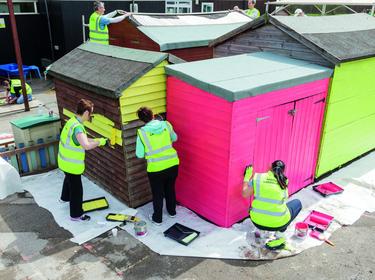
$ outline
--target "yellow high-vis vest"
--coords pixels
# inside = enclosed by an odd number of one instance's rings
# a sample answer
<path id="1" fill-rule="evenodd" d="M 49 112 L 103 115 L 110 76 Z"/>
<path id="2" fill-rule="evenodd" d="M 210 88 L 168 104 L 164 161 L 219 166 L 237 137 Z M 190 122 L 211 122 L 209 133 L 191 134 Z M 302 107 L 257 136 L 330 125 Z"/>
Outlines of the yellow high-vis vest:
<path id="1" fill-rule="evenodd" d="M 73 140 L 73 135 L 75 127 L 81 127 L 86 135 L 85 127 L 78 121 L 78 119 L 74 116 L 66 123 L 62 130 L 60 138 L 58 157 L 58 167 L 63 171 L 72 174 L 79 175 L 84 173 L 85 167 L 85 162 L 84 164 L 85 156 L 85 151 L 81 145 L 76 145 Z"/>
<path id="2" fill-rule="evenodd" d="M 10 92 L 11 94 L 15 95 L 16 93 L 14 87 L 20 87 L 22 86 L 21 81 L 20 79 L 11 79 Z M 27 95 L 31 95 L 32 93 L 32 88 L 26 83 L 25 82 L 26 90 Z M 20 91 L 20 94 L 22 94 L 22 91 Z"/>
<path id="3" fill-rule="evenodd" d="M 91 42 L 100 43 L 100 44 L 109 45 L 109 39 L 108 28 L 106 24 L 103 29 L 101 29 L 99 24 L 101 16 L 97 13 L 93 12 L 90 17 L 89 22 L 89 37 Z"/>
<path id="4" fill-rule="evenodd" d="M 167 126 L 162 133 L 158 134 L 154 134 L 146 131 L 142 128 L 138 130 L 138 134 L 145 148 L 145 157 L 147 161 L 147 172 L 158 172 L 179 164 L 179 159 L 176 150 L 172 146 L 172 142 L 171 137 L 172 129 L 169 123 L 167 121 Z"/>
<path id="5" fill-rule="evenodd" d="M 258 225 L 266 227 L 275 228 L 281 227 L 287 224 L 291 218 L 289 210 L 286 204 L 286 201 L 288 197 L 288 189 L 282 189 L 278 183 L 273 173 L 270 171 L 267 173 L 256 173 L 253 179 L 254 197 L 250 211 L 250 217 L 252 221 Z"/>

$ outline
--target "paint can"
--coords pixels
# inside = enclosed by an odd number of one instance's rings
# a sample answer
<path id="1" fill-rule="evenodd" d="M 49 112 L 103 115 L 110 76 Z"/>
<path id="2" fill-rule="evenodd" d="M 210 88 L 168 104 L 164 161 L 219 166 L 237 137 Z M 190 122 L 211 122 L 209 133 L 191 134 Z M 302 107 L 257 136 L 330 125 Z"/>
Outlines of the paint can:
<path id="1" fill-rule="evenodd" d="M 147 233 L 147 225 L 145 221 L 134 222 L 134 227 L 135 235 L 141 237 L 146 235 Z"/>
<path id="2" fill-rule="evenodd" d="M 299 222 L 295 224 L 295 235 L 296 237 L 301 239 L 305 239 L 307 235 L 309 227 L 307 223 L 301 222 Z"/>

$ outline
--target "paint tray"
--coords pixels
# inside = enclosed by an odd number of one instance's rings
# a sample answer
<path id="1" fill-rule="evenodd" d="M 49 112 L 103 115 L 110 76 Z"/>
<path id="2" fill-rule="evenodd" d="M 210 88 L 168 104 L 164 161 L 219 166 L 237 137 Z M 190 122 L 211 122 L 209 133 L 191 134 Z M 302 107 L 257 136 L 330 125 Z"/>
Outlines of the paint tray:
<path id="1" fill-rule="evenodd" d="M 110 206 L 109 205 L 105 197 L 98 197 L 100 198 L 96 198 L 89 200 L 87 200 L 82 202 L 82 206 L 84 213 L 90 212 L 93 211 L 106 209 Z"/>
<path id="2" fill-rule="evenodd" d="M 310 228 L 323 232 L 327 229 L 334 218 L 334 217 L 327 214 L 323 213 L 314 210 L 305 218 L 304 222 L 308 224 Z"/>
<path id="3" fill-rule="evenodd" d="M 345 190 L 331 182 L 327 182 L 329 183 L 320 184 L 320 185 L 313 186 L 313 190 L 319 193 L 323 196 L 325 197 L 330 195 L 342 193 Z"/>
<path id="4" fill-rule="evenodd" d="M 164 236 L 168 237 L 186 246 L 188 245 L 199 236 L 200 232 L 187 227 L 178 223 L 176 223 L 164 232 Z"/>

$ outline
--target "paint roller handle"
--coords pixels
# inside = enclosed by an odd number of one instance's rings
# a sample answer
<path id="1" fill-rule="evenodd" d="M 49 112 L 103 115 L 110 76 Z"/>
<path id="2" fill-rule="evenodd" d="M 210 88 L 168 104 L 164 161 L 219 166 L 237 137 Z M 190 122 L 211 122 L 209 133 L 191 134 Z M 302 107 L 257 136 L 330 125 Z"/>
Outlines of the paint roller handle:
<path id="1" fill-rule="evenodd" d="M 246 167 L 244 171 L 244 176 L 243 181 L 245 182 L 249 182 L 251 178 L 253 175 L 253 167 L 251 164 L 247 166 Z"/>

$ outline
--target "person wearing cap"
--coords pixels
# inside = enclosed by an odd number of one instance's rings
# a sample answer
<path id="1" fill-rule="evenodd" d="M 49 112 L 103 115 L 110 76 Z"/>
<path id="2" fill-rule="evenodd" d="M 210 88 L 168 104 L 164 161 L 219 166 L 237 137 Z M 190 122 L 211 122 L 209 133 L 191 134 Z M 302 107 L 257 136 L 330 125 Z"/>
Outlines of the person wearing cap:
<path id="1" fill-rule="evenodd" d="M 269 171 L 265 173 L 257 173 L 253 174 L 253 168 L 251 164 L 245 168 L 242 190 L 242 197 L 247 198 L 254 196 L 251 207 L 249 212 L 250 218 L 256 228 L 261 231 L 256 232 L 256 237 L 263 237 L 260 235 L 266 235 L 266 232 L 276 232 L 274 240 L 269 241 L 265 244 L 269 249 L 283 248 L 286 244 L 284 233 L 289 225 L 296 217 L 303 207 L 301 203 L 297 198 L 286 203 L 288 196 L 288 178 L 284 175 L 285 167 L 284 161 L 278 160 L 273 162 Z"/>
<path id="2" fill-rule="evenodd" d="M 295 10 L 294 15 L 295 16 L 306 16 L 306 15 L 302 9 L 299 8 Z"/>
<path id="3" fill-rule="evenodd" d="M 87 137 L 86 131 L 83 123 L 86 121 L 90 121 L 94 109 L 94 105 L 90 100 L 82 99 L 78 102 L 77 107 L 76 114 L 67 121 L 61 132 L 58 153 L 58 168 L 65 173 L 61 196 L 59 200 L 62 203 L 69 202 L 70 206 L 70 217 L 72 221 L 89 221 L 90 217 L 84 214 L 82 205 L 83 199 L 83 190 L 81 176 L 84 172 L 85 168 L 85 151 L 93 149 L 99 146 L 105 146 L 107 142 L 107 138 L 99 138 L 91 139 Z"/>
<path id="4" fill-rule="evenodd" d="M 23 104 L 24 102 L 24 98 L 22 92 L 21 80 L 19 79 L 9 79 L 3 81 L 3 85 L 6 89 L 6 99 L 8 104 Z M 28 102 L 32 100 L 32 89 L 30 85 L 25 82 L 26 89 L 26 93 L 28 98 Z"/>
<path id="5" fill-rule="evenodd" d="M 247 9 L 244 11 L 238 8 L 238 6 L 235 6 L 233 9 L 237 11 L 240 11 L 244 13 L 252 19 L 255 19 L 259 17 L 260 16 L 260 12 L 259 10 L 255 8 L 256 0 L 249 0 L 248 3 L 248 9 Z"/>
<path id="6" fill-rule="evenodd" d="M 91 15 L 89 21 L 89 37 L 91 42 L 99 43 L 100 44 L 109 45 L 109 39 L 108 28 L 107 26 L 112 23 L 116 23 L 120 22 L 131 14 L 121 10 L 116 10 L 108 14 L 104 15 L 105 10 L 104 3 L 99 1 L 94 1 L 94 11 Z M 117 14 L 121 14 L 121 16 L 114 17 Z"/>

